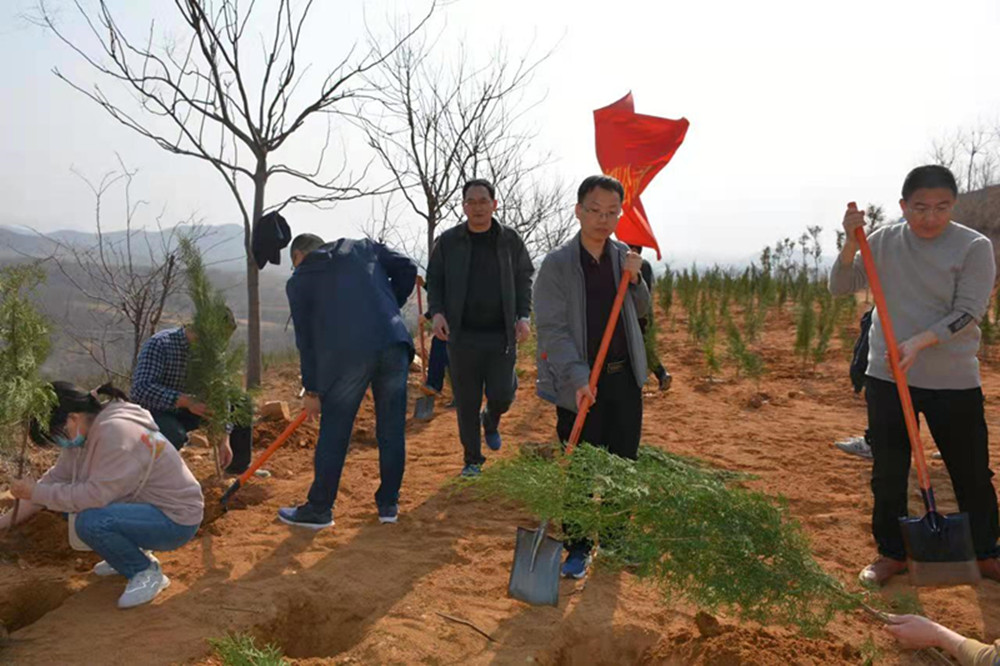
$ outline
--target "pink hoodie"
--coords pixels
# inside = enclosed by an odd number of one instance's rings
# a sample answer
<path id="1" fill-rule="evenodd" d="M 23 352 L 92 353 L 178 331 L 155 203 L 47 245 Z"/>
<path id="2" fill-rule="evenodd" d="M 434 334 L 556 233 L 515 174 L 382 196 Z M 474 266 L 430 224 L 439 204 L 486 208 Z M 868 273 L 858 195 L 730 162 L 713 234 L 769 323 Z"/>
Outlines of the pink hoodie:
<path id="1" fill-rule="evenodd" d="M 200 484 L 187 467 L 179 453 L 160 432 L 150 413 L 137 404 L 113 400 L 98 414 L 89 430 L 84 447 L 63 450 L 55 465 L 37 482 L 30 501 L 56 511 L 77 512 L 114 503 L 148 503 L 158 508 L 175 523 L 182 525 L 199 525 L 203 517 L 204 502 Z"/>

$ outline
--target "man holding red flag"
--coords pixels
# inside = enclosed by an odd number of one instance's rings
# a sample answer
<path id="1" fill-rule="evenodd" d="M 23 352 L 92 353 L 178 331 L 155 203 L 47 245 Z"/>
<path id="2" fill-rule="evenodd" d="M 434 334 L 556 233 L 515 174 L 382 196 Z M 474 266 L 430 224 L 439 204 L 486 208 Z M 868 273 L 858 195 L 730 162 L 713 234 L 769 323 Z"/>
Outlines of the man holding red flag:
<path id="1" fill-rule="evenodd" d="M 646 380 L 647 366 L 643 337 L 639 325 L 639 314 L 647 312 L 650 302 L 650 290 L 640 277 L 641 257 L 623 243 L 611 239 L 619 223 L 625 191 L 621 183 L 610 176 L 587 177 L 579 187 L 575 213 L 581 227 L 579 234 L 546 256 L 538 272 L 534 292 L 538 347 L 537 394 L 557 407 L 557 433 L 561 441 L 568 441 L 577 413 L 586 401 L 593 403 L 584 422 L 581 440 L 631 460 L 637 458 L 642 422 L 642 387 Z M 595 392 L 589 387 L 589 378 L 624 270 L 629 273 L 630 283 Z M 582 579 L 589 565 L 592 545 L 589 540 L 567 541 L 568 554 L 562 569 L 563 576 Z"/>
<path id="2" fill-rule="evenodd" d="M 579 187 L 575 212 L 582 228 L 578 235 L 546 256 L 537 274 L 534 297 L 538 340 L 537 395 L 557 405 L 557 434 L 563 442 L 569 439 L 578 411 L 588 404 L 592 405 L 584 421 L 581 440 L 631 460 L 637 458 L 642 422 L 642 392 L 647 372 L 647 358 L 639 319 L 650 311 L 651 298 L 648 284 L 640 278 L 642 259 L 629 245 L 654 248 L 661 255 L 639 197 L 652 178 L 669 162 L 686 135 L 688 122 L 635 114 L 631 93 L 613 104 L 594 112 L 597 156 L 605 175 L 587 177 Z M 618 284 L 627 270 L 630 280 L 595 392 L 591 390 L 588 379 L 616 298 Z M 568 554 L 561 571 L 565 577 L 583 578 L 590 563 L 591 541 L 580 539 L 566 542 Z M 601 535 L 605 546 L 613 547 L 614 533 Z"/>

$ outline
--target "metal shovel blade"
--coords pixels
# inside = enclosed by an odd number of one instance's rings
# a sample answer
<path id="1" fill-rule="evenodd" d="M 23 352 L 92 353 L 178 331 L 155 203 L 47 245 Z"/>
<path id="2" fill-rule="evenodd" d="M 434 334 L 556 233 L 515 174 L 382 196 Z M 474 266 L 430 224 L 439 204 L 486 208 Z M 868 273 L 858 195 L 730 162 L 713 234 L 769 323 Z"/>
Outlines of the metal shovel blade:
<path id="1" fill-rule="evenodd" d="M 973 545 L 969 521 L 966 513 L 950 514 L 946 516 L 936 512 L 930 512 L 921 518 L 900 518 L 900 524 L 908 557 L 908 569 L 911 583 L 916 586 L 934 586 L 974 584 L 981 578 Z"/>
<path id="2" fill-rule="evenodd" d="M 537 530 L 518 527 L 513 565 L 511 571 L 508 589 L 509 596 L 533 605 L 558 605 L 558 599 L 561 557 L 563 549 L 562 542 L 546 534 L 547 523 L 543 523 Z"/>
<path id="3" fill-rule="evenodd" d="M 430 420 L 433 414 L 435 405 L 435 396 L 431 395 L 427 395 L 417 399 L 415 403 L 414 419 L 423 421 Z"/>

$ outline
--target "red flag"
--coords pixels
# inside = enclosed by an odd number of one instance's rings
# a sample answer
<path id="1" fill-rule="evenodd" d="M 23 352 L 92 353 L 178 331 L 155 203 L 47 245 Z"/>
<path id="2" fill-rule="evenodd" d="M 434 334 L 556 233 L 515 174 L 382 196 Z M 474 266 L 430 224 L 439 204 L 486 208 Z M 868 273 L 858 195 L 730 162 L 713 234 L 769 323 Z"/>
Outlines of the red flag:
<path id="1" fill-rule="evenodd" d="M 625 199 L 623 203 L 623 214 L 616 231 L 617 239 L 628 244 L 654 248 L 658 258 L 662 256 L 639 197 L 651 180 L 670 160 L 684 139 L 689 124 L 686 119 L 674 120 L 635 113 L 631 91 L 623 98 L 606 107 L 594 111 L 597 157 L 603 172 L 619 180 L 625 188 Z"/>

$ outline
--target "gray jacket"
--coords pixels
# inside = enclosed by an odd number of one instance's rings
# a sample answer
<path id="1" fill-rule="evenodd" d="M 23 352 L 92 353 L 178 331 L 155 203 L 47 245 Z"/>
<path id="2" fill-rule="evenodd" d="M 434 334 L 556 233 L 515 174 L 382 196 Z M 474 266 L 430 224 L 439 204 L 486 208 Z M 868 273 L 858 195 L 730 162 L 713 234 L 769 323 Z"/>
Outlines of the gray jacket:
<path id="1" fill-rule="evenodd" d="M 536 276 L 534 288 L 534 297 L 537 338 L 537 393 L 542 399 L 576 412 L 576 391 L 589 382 L 590 368 L 588 362 L 585 281 L 581 260 L 580 233 L 546 256 Z M 638 386 L 646 382 L 647 364 L 643 339 L 638 320 L 637 312 L 647 312 L 650 306 L 650 291 L 641 278 L 638 283 L 629 286 L 618 325 L 624 325 L 631 365 Z M 609 239 L 615 281 L 619 281 L 628 245 Z"/>

